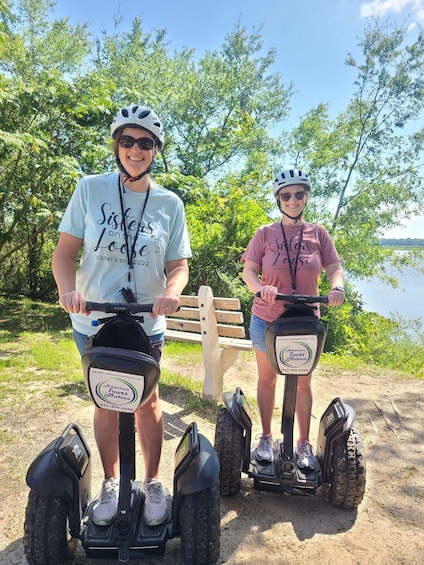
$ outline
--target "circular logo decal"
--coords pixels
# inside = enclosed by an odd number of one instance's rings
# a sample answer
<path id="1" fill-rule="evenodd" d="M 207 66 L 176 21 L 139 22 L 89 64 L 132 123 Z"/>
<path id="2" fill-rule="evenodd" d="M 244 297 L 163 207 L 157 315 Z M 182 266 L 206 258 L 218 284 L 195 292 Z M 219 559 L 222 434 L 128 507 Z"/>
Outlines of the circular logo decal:
<path id="1" fill-rule="evenodd" d="M 138 397 L 137 389 L 129 382 L 123 379 L 117 378 L 100 381 L 96 386 L 96 394 L 105 402 L 112 405 L 123 406 L 135 402 Z"/>
<path id="2" fill-rule="evenodd" d="M 291 341 L 287 346 L 282 348 L 280 352 L 280 360 L 283 365 L 287 367 L 294 368 L 299 368 L 307 364 L 311 361 L 313 352 L 310 346 L 304 342 L 300 341 Z"/>

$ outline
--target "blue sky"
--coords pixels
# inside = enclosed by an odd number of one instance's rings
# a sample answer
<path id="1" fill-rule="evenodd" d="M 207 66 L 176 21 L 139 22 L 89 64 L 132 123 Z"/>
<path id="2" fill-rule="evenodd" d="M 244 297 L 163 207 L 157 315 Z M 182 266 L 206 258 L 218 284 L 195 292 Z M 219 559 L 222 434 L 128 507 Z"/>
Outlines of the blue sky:
<path id="1" fill-rule="evenodd" d="M 54 17 L 68 17 L 72 23 L 88 22 L 91 33 L 98 34 L 101 29 L 113 30 L 114 15 L 119 15 L 122 20 L 119 30 L 129 29 L 134 18 L 140 16 L 145 33 L 164 28 L 171 50 L 186 47 L 194 48 L 197 55 L 201 56 L 205 51 L 218 49 L 226 36 L 238 22 L 249 31 L 260 27 L 265 49 L 272 48 L 277 49 L 277 59 L 273 70 L 281 74 L 285 84 L 294 83 L 295 92 L 291 100 L 291 114 L 285 123 L 281 124 L 281 129 L 291 129 L 301 115 L 321 102 L 328 103 L 330 110 L 334 115 L 344 109 L 354 91 L 353 82 L 356 74 L 344 64 L 347 53 L 358 54 L 357 40 L 362 34 L 368 17 L 379 14 L 383 17 L 388 17 L 397 23 L 407 23 L 411 28 L 411 34 L 417 24 L 424 25 L 424 0 L 261 0 L 213 0 L 160 0 L 156 2 L 146 2 L 110 0 L 57 0 Z M 422 237 L 424 218 L 409 222 L 406 228 L 396 230 L 387 235 L 395 237 Z"/>

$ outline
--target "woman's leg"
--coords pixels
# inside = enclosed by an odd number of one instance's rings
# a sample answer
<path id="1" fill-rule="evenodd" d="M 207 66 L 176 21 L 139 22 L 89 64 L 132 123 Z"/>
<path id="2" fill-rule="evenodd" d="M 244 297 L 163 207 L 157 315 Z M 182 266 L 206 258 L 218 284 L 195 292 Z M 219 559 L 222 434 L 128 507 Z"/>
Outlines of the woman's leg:
<path id="1" fill-rule="evenodd" d="M 145 466 L 145 478 L 158 478 L 163 439 L 163 429 L 164 431 L 162 410 L 160 404 L 158 389 L 156 389 L 148 403 L 136 411 L 136 426 Z"/>
<path id="2" fill-rule="evenodd" d="M 297 441 L 300 442 L 309 441 L 310 423 L 313 399 L 312 393 L 311 382 L 312 375 L 305 376 L 299 376 L 298 379 L 296 403 L 296 416 L 299 436 Z"/>
<path id="3" fill-rule="evenodd" d="M 272 419 L 275 402 L 276 384 L 277 377 L 271 365 L 265 352 L 255 350 L 258 369 L 257 398 L 262 427 L 262 434 L 272 436 Z"/>
<path id="4" fill-rule="evenodd" d="M 119 430 L 118 421 L 118 412 L 107 410 L 95 407 L 94 418 L 94 432 L 97 446 L 104 471 L 104 475 L 105 479 L 113 477 L 118 478 L 120 474 L 119 463 L 119 443 L 118 434 Z"/>

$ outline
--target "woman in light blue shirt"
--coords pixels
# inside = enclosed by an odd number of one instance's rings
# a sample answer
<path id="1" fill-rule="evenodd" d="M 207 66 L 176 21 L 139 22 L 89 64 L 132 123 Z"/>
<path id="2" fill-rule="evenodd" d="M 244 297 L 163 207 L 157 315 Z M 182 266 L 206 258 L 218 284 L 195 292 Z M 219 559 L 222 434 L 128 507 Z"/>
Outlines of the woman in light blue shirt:
<path id="1" fill-rule="evenodd" d="M 111 127 L 113 145 L 119 172 L 87 176 L 80 180 L 70 200 L 59 227 L 60 237 L 53 255 L 53 273 L 58 287 L 59 303 L 70 315 L 76 343 L 81 354 L 85 351 L 86 337 L 93 333 L 91 323 L 92 315 L 86 311 L 86 301 L 103 302 L 123 302 L 122 288 L 132 293 L 138 302 L 154 302 L 152 316 L 146 316 L 143 327 L 151 341 L 153 354 L 159 360 L 166 326 L 165 315 L 176 311 L 179 306 L 180 296 L 188 281 L 188 259 L 191 254 L 183 203 L 176 194 L 155 183 L 150 176 L 156 155 L 163 148 L 164 136 L 162 123 L 151 109 L 135 104 L 118 110 Z M 136 412 L 136 425 L 145 464 L 145 488 L 146 498 L 144 518 L 148 526 L 163 523 L 167 517 L 166 493 L 159 479 L 159 468 L 163 438 L 163 418 L 157 389 L 148 402 Z M 116 518 L 119 483 L 119 462 L 117 413 L 95 407 L 94 431 L 104 471 L 104 479 L 100 494 L 93 508 L 93 521 L 99 525 L 108 525 Z"/>

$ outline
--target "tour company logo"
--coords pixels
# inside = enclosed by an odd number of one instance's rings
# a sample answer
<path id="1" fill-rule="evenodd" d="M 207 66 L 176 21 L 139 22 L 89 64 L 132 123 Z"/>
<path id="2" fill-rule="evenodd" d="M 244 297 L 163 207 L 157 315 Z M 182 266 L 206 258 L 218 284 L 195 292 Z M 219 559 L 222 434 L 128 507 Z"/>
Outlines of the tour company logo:
<path id="1" fill-rule="evenodd" d="M 313 355 L 313 351 L 311 347 L 306 343 L 301 341 L 293 341 L 281 349 L 279 358 L 283 366 L 294 369 L 302 367 L 306 365 L 311 362 Z"/>
<path id="2" fill-rule="evenodd" d="M 145 383 L 144 375 L 139 375 L 91 367 L 89 374 L 89 385 L 91 394 L 97 406 L 101 408 L 123 412 L 134 412 L 139 406 L 143 398 Z"/>
<path id="3" fill-rule="evenodd" d="M 111 379 L 105 381 L 99 382 L 96 387 L 96 392 L 99 398 L 100 398 L 105 402 L 113 405 L 124 406 L 134 402 L 137 398 L 138 394 L 136 389 L 129 382 L 122 379 Z"/>

